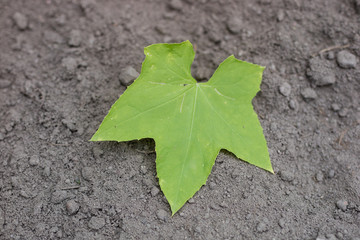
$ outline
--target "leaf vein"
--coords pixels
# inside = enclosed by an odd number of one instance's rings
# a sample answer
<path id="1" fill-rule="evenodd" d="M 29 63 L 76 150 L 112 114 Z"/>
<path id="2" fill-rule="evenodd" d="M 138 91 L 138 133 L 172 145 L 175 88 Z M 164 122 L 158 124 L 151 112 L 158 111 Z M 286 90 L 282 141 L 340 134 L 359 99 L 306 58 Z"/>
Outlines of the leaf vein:
<path id="1" fill-rule="evenodd" d="M 211 108 L 220 118 L 231 130 L 232 132 L 236 134 L 242 138 L 241 134 L 237 131 L 232 128 L 231 124 L 230 124 L 223 118 L 221 114 L 219 114 L 215 108 L 214 108 L 206 95 L 201 88 L 200 89 L 205 97 L 206 100 L 208 104 Z"/>
<path id="2" fill-rule="evenodd" d="M 182 163 L 181 171 L 178 183 L 177 189 L 179 189 L 183 176 L 184 169 L 185 167 L 185 163 L 186 163 L 188 159 L 189 149 L 193 131 L 193 128 L 196 111 L 196 106 L 198 94 L 198 84 L 196 84 L 196 89 L 194 99 L 193 107 L 192 112 L 192 116 L 191 121 L 189 134 L 187 148 L 186 146 L 186 151 L 184 160 Z M 175 202 L 177 202 L 180 191 L 177 191 L 176 200 Z"/>
<path id="3" fill-rule="evenodd" d="M 184 91 L 183 91 L 179 94 L 165 102 L 161 104 L 154 106 L 153 106 L 150 108 L 135 115 L 134 116 L 127 119 L 121 122 L 116 123 L 118 124 L 122 124 L 128 121 L 132 120 L 137 117 L 146 113 L 150 111 L 158 108 L 171 102 L 175 100 L 183 94 L 184 94 L 188 91 L 194 87 L 195 86 L 188 85 L 192 87 L 190 87 Z M 109 128 L 111 129 L 110 126 Z M 105 128 L 104 130 L 106 130 Z"/>

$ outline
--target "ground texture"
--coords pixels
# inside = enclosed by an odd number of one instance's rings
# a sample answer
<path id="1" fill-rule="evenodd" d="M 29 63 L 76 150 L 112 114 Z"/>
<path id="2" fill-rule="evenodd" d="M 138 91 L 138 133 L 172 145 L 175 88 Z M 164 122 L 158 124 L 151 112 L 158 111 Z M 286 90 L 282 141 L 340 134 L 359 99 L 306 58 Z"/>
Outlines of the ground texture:
<path id="1" fill-rule="evenodd" d="M 319 239 L 360 239 L 360 0 L 355 0 L 256 0 L 233 1 L 201 0 L 148 1 L 40 0 L 25 1 L 1 0 L 0 9 L 0 239 Z M 192 71 L 197 80 L 208 79 L 219 63 L 232 54 L 241 59 L 266 66 L 261 90 L 253 102 L 263 127 L 275 173 L 271 174 L 237 159 L 230 152 L 222 151 L 219 155 L 207 183 L 177 214 L 170 218 L 169 206 L 158 186 L 155 167 L 154 141 L 148 139 L 124 143 L 106 142 L 98 143 L 88 142 L 111 106 L 123 92 L 134 74 L 132 68 L 139 72 L 144 58 L 143 48 L 153 43 L 183 41 L 188 39 L 196 46 L 196 56 Z"/>

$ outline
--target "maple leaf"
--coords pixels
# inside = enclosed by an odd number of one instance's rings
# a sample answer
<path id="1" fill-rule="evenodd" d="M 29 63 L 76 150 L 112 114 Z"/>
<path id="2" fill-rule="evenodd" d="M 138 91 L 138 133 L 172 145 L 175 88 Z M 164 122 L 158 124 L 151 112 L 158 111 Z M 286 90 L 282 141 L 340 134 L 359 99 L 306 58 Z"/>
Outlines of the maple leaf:
<path id="1" fill-rule="evenodd" d="M 198 83 L 191 75 L 190 69 L 195 55 L 192 45 L 189 41 L 175 44 L 156 44 L 148 46 L 143 50 L 146 56 L 142 66 L 141 74 L 135 81 L 120 97 L 111 108 L 108 114 L 90 141 L 127 141 L 145 138 L 154 138 L 156 145 L 156 168 L 160 186 L 170 205 L 173 214 L 177 212 L 206 182 L 220 150 L 225 149 L 233 153 L 239 158 L 266 170 L 273 172 L 263 131 L 251 102 L 253 98 L 259 90 L 264 67 L 238 60 L 233 56 L 228 57 L 218 68 L 208 82 Z"/>

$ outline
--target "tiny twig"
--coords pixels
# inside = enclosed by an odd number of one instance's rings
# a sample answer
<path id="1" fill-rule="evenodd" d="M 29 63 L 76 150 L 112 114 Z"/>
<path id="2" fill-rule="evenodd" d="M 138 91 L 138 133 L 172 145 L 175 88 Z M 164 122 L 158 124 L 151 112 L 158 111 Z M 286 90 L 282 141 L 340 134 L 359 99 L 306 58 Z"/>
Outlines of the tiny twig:
<path id="1" fill-rule="evenodd" d="M 338 145 L 341 146 L 342 142 L 343 139 L 348 130 L 349 129 L 346 129 L 340 133 L 340 136 L 338 141 Z"/>
<path id="2" fill-rule="evenodd" d="M 328 47 L 321 50 L 317 53 L 312 54 L 312 57 L 314 57 L 325 52 L 326 52 L 337 49 L 342 49 L 350 47 L 350 44 L 345 44 L 347 45 L 337 45 Z"/>
<path id="3" fill-rule="evenodd" d="M 77 189 L 81 187 L 79 186 L 70 186 L 68 187 L 64 187 L 60 189 L 62 190 L 66 190 Z"/>
<path id="4" fill-rule="evenodd" d="M 333 143 L 335 144 L 334 148 L 338 150 L 340 150 L 342 146 L 347 147 L 347 142 L 343 140 L 348 131 L 352 129 L 354 127 L 360 124 L 355 121 L 353 124 L 352 124 L 347 128 L 341 132 L 339 138 Z M 337 147 L 335 146 L 339 146 L 339 148 Z"/>
<path id="5" fill-rule="evenodd" d="M 261 119 L 265 119 L 265 116 L 260 113 L 258 113 L 258 115 Z"/>

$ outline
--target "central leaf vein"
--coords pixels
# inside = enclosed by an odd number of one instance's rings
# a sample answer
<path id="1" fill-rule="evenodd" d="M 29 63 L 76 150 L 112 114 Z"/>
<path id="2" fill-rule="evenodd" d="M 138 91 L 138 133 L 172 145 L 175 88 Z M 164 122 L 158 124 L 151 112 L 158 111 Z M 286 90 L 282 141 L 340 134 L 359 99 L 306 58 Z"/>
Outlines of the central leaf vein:
<path id="1" fill-rule="evenodd" d="M 195 93 L 194 97 L 193 104 L 190 127 L 188 140 L 186 150 L 185 156 L 183 162 L 182 160 L 182 165 L 177 188 L 178 190 L 180 187 L 180 185 L 183 179 L 183 175 L 185 166 L 189 159 L 188 158 L 189 150 L 192 137 L 194 121 L 195 120 L 196 108 L 198 93 L 198 84 L 195 84 L 196 88 L 195 89 Z M 176 203 L 177 202 L 180 191 L 177 191 L 176 199 Z"/>

